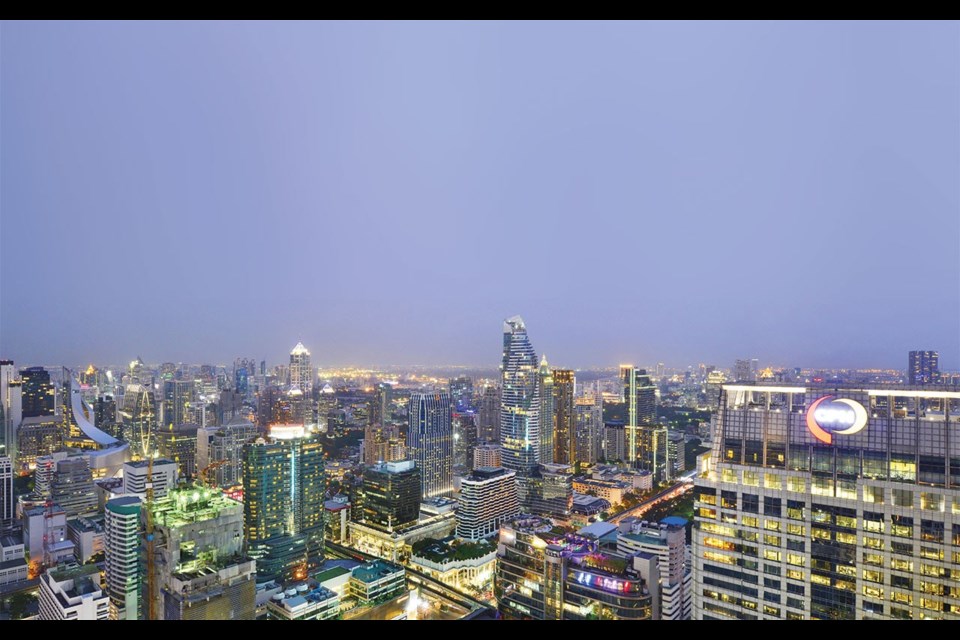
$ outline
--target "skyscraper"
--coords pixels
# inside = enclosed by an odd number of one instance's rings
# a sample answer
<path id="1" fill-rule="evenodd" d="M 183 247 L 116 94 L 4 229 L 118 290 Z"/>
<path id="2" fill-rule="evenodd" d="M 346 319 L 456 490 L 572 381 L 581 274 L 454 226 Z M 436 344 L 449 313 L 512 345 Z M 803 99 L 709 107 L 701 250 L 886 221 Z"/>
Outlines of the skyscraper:
<path id="1" fill-rule="evenodd" d="M 513 316 L 505 321 L 503 327 L 503 349 L 501 370 L 500 436 L 502 463 L 504 467 L 516 471 L 519 476 L 533 472 L 540 461 L 540 400 L 538 378 L 538 364 L 536 354 L 529 340 L 524 322 L 520 316 Z"/>
<path id="2" fill-rule="evenodd" d="M 22 384 L 22 417 L 54 416 L 55 411 L 55 390 L 50 378 L 50 374 L 42 367 L 31 367 L 20 371 L 20 377 Z"/>
<path id="3" fill-rule="evenodd" d="M 16 501 L 13 488 L 13 466 L 9 457 L 4 455 L 0 455 L 0 530 L 6 529 L 13 521 L 15 514 L 15 507 Z"/>
<path id="4" fill-rule="evenodd" d="M 311 364 L 311 357 L 310 352 L 299 341 L 290 354 L 290 379 L 291 385 L 300 389 L 304 394 L 309 396 L 312 392 L 313 386 L 313 370 Z"/>
<path id="5" fill-rule="evenodd" d="M 407 444 L 410 457 L 414 460 L 420 471 L 424 498 L 448 495 L 453 492 L 453 435 L 449 394 L 445 390 L 434 392 L 419 392 L 411 394 L 409 406 L 409 423 L 407 437 Z"/>
<path id="6" fill-rule="evenodd" d="M 472 470 L 473 465 L 474 450 L 478 443 L 478 431 L 474 413 L 453 413 L 453 421 L 455 465 L 463 465 Z"/>
<path id="7" fill-rule="evenodd" d="M 570 464 L 575 465 L 579 463 L 594 463 L 602 456 L 603 442 L 603 413 L 602 396 L 598 394 L 589 394 L 577 397 L 574 401 L 574 416 L 575 446 Z"/>
<path id="8" fill-rule="evenodd" d="M 363 520 L 368 523 L 379 525 L 390 531 L 417 522 L 419 515 L 422 490 L 420 472 L 413 459 L 393 462 L 385 462 L 374 465 L 364 470 L 363 477 Z"/>
<path id="9" fill-rule="evenodd" d="M 194 401 L 194 382 L 190 380 L 164 380 L 163 385 L 163 401 L 161 407 L 161 425 L 168 428 L 172 425 L 178 425 L 188 422 L 192 422 L 191 406 Z"/>
<path id="10" fill-rule="evenodd" d="M 454 411 L 458 412 L 473 411 L 473 380 L 465 375 L 460 377 L 452 378 L 449 382 L 450 397 L 453 404 Z"/>
<path id="11" fill-rule="evenodd" d="M 755 375 L 750 360 L 742 359 L 736 359 L 733 370 L 734 378 L 735 382 L 746 382 L 755 381 Z"/>
<path id="12" fill-rule="evenodd" d="M 939 371 L 939 353 L 936 351 L 909 351 L 908 376 L 908 383 L 914 385 L 937 384 L 940 378 Z"/>
<path id="13" fill-rule="evenodd" d="M 620 369 L 623 392 L 623 399 L 627 406 L 627 421 L 625 428 L 627 462 L 636 463 L 639 454 L 640 440 L 639 427 L 643 425 L 653 425 L 656 421 L 656 388 L 644 369 L 638 369 L 631 365 L 621 365 Z"/>
<path id="14" fill-rule="evenodd" d="M 553 463 L 554 459 L 555 434 L 554 379 L 553 374 L 550 369 L 545 355 L 543 354 L 538 372 L 540 403 L 540 462 L 544 464 Z"/>
<path id="15" fill-rule="evenodd" d="M 374 396 L 370 403 L 368 423 L 365 428 L 363 448 L 363 463 L 370 465 L 388 459 L 388 452 L 390 436 L 387 429 L 387 423 L 391 417 L 392 395 L 392 385 L 382 381 L 376 386 Z"/>
<path id="16" fill-rule="evenodd" d="M 500 444 L 500 393 L 499 388 L 493 385 L 488 385 L 484 387 L 480 402 L 479 419 L 479 436 L 481 441 Z"/>
<path id="17" fill-rule="evenodd" d="M 244 446 L 243 482 L 244 488 L 244 524 L 248 553 L 257 560 L 257 571 L 261 576 L 290 578 L 311 566 L 317 566 L 322 559 L 323 546 L 325 477 L 322 445 L 318 438 L 300 438 L 267 440 L 261 438 Z"/>
<path id="18" fill-rule="evenodd" d="M 553 369 L 553 389 L 554 433 L 553 440 L 554 448 L 553 463 L 573 465 L 576 461 L 576 423 L 574 407 L 575 388 L 576 384 L 574 371 L 567 369 Z"/>
<path id="19" fill-rule="evenodd" d="M 139 572 L 140 524 L 140 499 L 136 496 L 124 496 L 108 500 L 104 508 L 105 523 L 104 538 L 105 566 L 107 593 L 110 598 L 110 618 L 116 620 L 136 620 L 140 618 L 141 598 L 141 584 Z"/>

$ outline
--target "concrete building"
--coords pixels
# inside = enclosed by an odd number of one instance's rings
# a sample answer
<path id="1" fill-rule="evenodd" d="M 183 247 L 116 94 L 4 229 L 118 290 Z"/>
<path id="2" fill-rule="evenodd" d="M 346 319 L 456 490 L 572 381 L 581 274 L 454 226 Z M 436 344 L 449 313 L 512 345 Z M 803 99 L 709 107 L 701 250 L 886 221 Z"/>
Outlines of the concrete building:
<path id="1" fill-rule="evenodd" d="M 455 589 L 468 593 L 481 595 L 491 588 L 495 566 L 497 547 L 490 541 L 481 541 L 472 543 L 443 541 L 437 540 L 415 551 L 409 560 L 409 566 Z"/>
<path id="2" fill-rule="evenodd" d="M 687 520 L 677 517 L 669 517 L 658 523 L 652 523 L 629 517 L 620 522 L 617 540 L 617 552 L 624 554 L 639 552 L 651 553 L 657 557 L 660 580 L 660 594 L 661 620 L 688 620 L 692 617 L 693 597 L 693 578 L 692 569 L 687 562 L 686 528 Z"/>
<path id="3" fill-rule="evenodd" d="M 320 585 L 315 581 L 311 580 L 300 584 L 294 584 L 285 590 L 279 592 L 271 597 L 267 604 L 267 620 L 325 620 L 338 618 L 340 614 L 340 597 L 334 592 Z"/>
<path id="4" fill-rule="evenodd" d="M 473 452 L 473 463 L 472 468 L 485 467 L 499 467 L 501 462 L 500 448 L 498 444 L 484 443 L 476 446 Z"/>
<path id="5" fill-rule="evenodd" d="M 553 464 L 542 465 L 525 476 L 517 478 L 518 498 L 522 512 L 564 518 L 569 516 L 572 508 L 573 494 L 572 480 L 573 476 L 573 469 L 568 465 Z"/>
<path id="6" fill-rule="evenodd" d="M 400 594 L 406 589 L 405 578 L 405 570 L 402 566 L 381 560 L 376 560 L 364 564 L 352 570 L 348 585 L 348 593 L 362 605 L 371 604 L 388 600 Z"/>
<path id="7" fill-rule="evenodd" d="M 243 446 L 256 438 L 259 434 L 258 427 L 245 418 L 232 418 L 223 426 L 198 429 L 197 440 L 196 466 L 198 475 L 206 469 L 208 481 L 214 486 L 226 488 L 242 485 Z"/>
<path id="8" fill-rule="evenodd" d="M 154 499 L 162 498 L 177 485 L 179 473 L 178 465 L 172 460 L 162 458 L 153 460 L 152 478 Z M 144 497 L 146 493 L 150 465 L 148 460 L 126 462 L 123 466 L 123 477 L 122 494 L 136 494 Z"/>
<path id="9" fill-rule="evenodd" d="M 490 537 L 497 533 L 502 523 L 517 516 L 520 510 L 517 492 L 515 472 L 499 467 L 477 467 L 469 477 L 462 479 L 460 497 L 456 515 L 457 522 L 456 535 L 467 540 L 475 540 Z"/>
<path id="10" fill-rule="evenodd" d="M 445 391 L 411 394 L 409 406 L 409 423 L 407 435 L 407 447 L 411 458 L 415 461 L 420 473 L 423 497 L 447 496 L 453 493 L 453 471 L 454 449 L 452 419 L 449 394 Z"/>
<path id="11" fill-rule="evenodd" d="M 586 478 L 581 476 L 573 479 L 572 484 L 573 490 L 578 493 L 592 495 L 607 500 L 611 505 L 616 506 L 623 502 L 624 495 L 632 490 L 632 487 L 626 483 L 616 480 L 600 480 L 592 478 Z"/>
<path id="12" fill-rule="evenodd" d="M 107 620 L 109 616 L 109 599 L 100 586 L 100 571 L 96 565 L 83 565 L 69 568 L 60 568 L 49 570 L 40 576 L 39 605 L 39 620 Z"/>

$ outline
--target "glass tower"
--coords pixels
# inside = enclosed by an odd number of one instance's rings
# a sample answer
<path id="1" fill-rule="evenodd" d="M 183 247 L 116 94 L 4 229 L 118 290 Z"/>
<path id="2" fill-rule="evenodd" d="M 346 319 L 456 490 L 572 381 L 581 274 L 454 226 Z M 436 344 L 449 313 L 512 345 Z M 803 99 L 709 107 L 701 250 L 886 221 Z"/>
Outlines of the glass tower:
<path id="1" fill-rule="evenodd" d="M 537 357 L 528 337 L 522 317 L 514 316 L 505 321 L 503 327 L 503 351 L 501 369 L 500 438 L 503 466 L 523 475 L 533 472 L 540 461 L 540 409 L 540 400 Z"/>

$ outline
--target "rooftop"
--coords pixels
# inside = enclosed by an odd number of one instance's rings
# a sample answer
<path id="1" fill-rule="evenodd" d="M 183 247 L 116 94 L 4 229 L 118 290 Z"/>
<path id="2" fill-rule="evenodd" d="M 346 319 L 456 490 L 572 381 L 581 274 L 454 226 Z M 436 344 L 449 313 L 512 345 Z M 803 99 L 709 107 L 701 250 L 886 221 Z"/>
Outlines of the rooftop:
<path id="1" fill-rule="evenodd" d="M 124 463 L 124 466 L 140 469 L 144 469 L 148 468 L 150 464 L 150 460 L 139 460 L 137 461 L 132 461 Z M 175 465 L 176 463 L 168 459 L 160 458 L 153 460 L 153 465 L 155 468 L 161 465 Z"/>
<path id="2" fill-rule="evenodd" d="M 374 582 L 397 573 L 405 573 L 404 567 L 380 560 L 375 561 L 356 567 L 352 573 L 352 577 L 366 583 Z"/>
<path id="3" fill-rule="evenodd" d="M 339 577 L 351 573 L 350 569 L 343 567 L 338 566 L 334 567 L 328 568 L 318 573 L 313 576 L 318 583 L 322 583 Z"/>

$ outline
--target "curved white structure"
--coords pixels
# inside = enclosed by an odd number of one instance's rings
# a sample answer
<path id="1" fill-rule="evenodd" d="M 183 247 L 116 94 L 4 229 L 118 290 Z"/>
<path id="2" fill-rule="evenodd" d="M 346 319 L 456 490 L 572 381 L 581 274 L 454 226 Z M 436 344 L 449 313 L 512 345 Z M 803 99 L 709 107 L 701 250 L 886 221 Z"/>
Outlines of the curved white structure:
<path id="1" fill-rule="evenodd" d="M 90 418 L 91 414 L 90 410 L 83 401 L 81 391 L 75 381 L 72 381 L 71 388 L 71 406 L 76 423 L 85 436 L 102 446 L 112 446 L 121 444 L 119 440 L 108 434 L 96 427 Z"/>
<path id="2" fill-rule="evenodd" d="M 119 440 L 96 427 L 91 417 L 93 415 L 91 409 L 84 403 L 78 381 L 73 378 L 71 373 L 71 397 L 70 402 L 75 421 L 83 434 L 95 442 L 100 448 L 86 451 L 91 469 L 103 470 L 103 475 L 110 477 L 114 476 L 125 462 L 131 459 L 129 444 Z"/>

